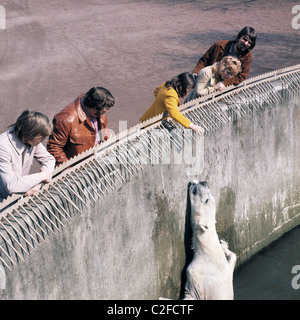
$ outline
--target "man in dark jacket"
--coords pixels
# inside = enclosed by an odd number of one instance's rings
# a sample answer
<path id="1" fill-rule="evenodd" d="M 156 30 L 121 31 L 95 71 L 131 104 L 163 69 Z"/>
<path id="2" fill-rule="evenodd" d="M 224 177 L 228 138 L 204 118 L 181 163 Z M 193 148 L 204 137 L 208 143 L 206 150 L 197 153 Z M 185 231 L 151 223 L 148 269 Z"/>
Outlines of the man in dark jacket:
<path id="1" fill-rule="evenodd" d="M 93 147 L 108 138 L 110 134 L 107 125 L 107 118 L 105 113 L 114 105 L 115 99 L 107 89 L 100 87 L 92 87 L 87 93 L 79 95 L 74 101 L 67 106 L 60 112 L 54 116 L 53 123 L 54 128 L 53 133 L 49 138 L 47 149 L 49 153 L 53 155 L 56 160 L 56 166 L 79 154 Z"/>
<path id="2" fill-rule="evenodd" d="M 246 79 L 249 73 L 252 56 L 251 50 L 255 47 L 256 39 L 257 36 L 254 29 L 251 27 L 244 27 L 239 33 L 234 41 L 230 41 L 226 40 L 219 41 L 214 44 L 208 50 L 199 60 L 196 66 L 192 72 L 197 75 L 200 70 L 215 63 L 220 61 L 224 56 L 231 55 L 237 57 L 241 61 L 241 65 L 242 71 L 238 75 L 224 80 L 223 84 L 226 86 L 233 84 L 237 85 Z"/>

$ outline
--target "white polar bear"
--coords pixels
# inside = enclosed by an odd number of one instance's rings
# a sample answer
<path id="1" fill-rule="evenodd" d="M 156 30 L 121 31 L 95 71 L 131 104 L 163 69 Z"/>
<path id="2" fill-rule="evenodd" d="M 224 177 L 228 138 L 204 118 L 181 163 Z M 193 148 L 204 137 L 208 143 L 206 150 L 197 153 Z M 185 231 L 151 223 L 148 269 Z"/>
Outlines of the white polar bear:
<path id="1" fill-rule="evenodd" d="M 194 256 L 192 261 L 188 266 L 186 273 L 187 279 L 185 286 L 185 300 L 232 300 L 234 296 L 233 289 L 233 274 L 236 261 L 236 255 L 228 249 L 228 244 L 224 241 L 219 241 L 215 226 L 216 220 L 215 221 L 216 211 L 215 200 L 205 182 L 199 182 L 195 180 L 189 184 L 189 195 L 191 207 L 191 223 L 193 234 L 193 244 Z"/>

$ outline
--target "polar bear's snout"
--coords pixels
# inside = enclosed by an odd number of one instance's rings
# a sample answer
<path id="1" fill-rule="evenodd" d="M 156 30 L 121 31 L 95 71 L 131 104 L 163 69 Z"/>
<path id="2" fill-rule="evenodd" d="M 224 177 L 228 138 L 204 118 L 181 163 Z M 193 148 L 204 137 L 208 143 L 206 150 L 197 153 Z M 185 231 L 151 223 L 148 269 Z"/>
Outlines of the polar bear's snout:
<path id="1" fill-rule="evenodd" d="M 198 186 L 199 184 L 199 187 L 203 187 L 206 188 L 207 186 L 207 185 L 206 181 L 202 181 L 200 182 L 197 180 L 193 180 L 191 183 L 193 189 L 193 193 L 196 194 L 197 194 Z"/>
<path id="2" fill-rule="evenodd" d="M 201 202 L 206 203 L 208 203 L 212 198 L 212 196 L 208 187 L 206 181 L 200 181 L 194 180 L 191 182 L 190 189 L 190 195 L 193 197 L 199 197 Z"/>

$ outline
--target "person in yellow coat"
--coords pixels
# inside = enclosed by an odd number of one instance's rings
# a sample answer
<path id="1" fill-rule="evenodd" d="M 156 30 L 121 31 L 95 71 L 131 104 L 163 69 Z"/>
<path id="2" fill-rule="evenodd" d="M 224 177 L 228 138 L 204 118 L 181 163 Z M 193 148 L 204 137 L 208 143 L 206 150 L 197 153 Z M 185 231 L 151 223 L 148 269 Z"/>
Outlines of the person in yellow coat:
<path id="1" fill-rule="evenodd" d="M 143 122 L 156 116 L 162 114 L 168 115 L 176 121 L 186 128 L 192 129 L 196 133 L 200 135 L 204 134 L 204 129 L 201 127 L 193 123 L 188 119 L 179 111 L 178 106 L 180 106 L 180 98 L 184 98 L 194 87 L 196 82 L 192 74 L 188 73 L 181 73 L 170 80 L 157 87 L 154 91 L 155 99 L 150 107 L 143 115 L 140 119 L 140 122 Z"/>

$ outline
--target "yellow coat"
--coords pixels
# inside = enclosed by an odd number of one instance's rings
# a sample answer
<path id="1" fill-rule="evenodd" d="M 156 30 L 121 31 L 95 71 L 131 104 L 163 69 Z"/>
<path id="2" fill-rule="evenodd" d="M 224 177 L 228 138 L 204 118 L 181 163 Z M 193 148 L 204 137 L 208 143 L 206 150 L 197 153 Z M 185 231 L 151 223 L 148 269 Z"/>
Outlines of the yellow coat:
<path id="1" fill-rule="evenodd" d="M 160 86 L 154 90 L 155 99 L 153 103 L 140 119 L 140 122 L 143 122 L 151 118 L 163 113 L 167 111 L 170 117 L 171 117 L 186 128 L 190 126 L 191 122 L 179 111 L 178 106 L 180 106 L 180 100 L 176 91 L 171 87 L 166 88 L 164 83 Z"/>

